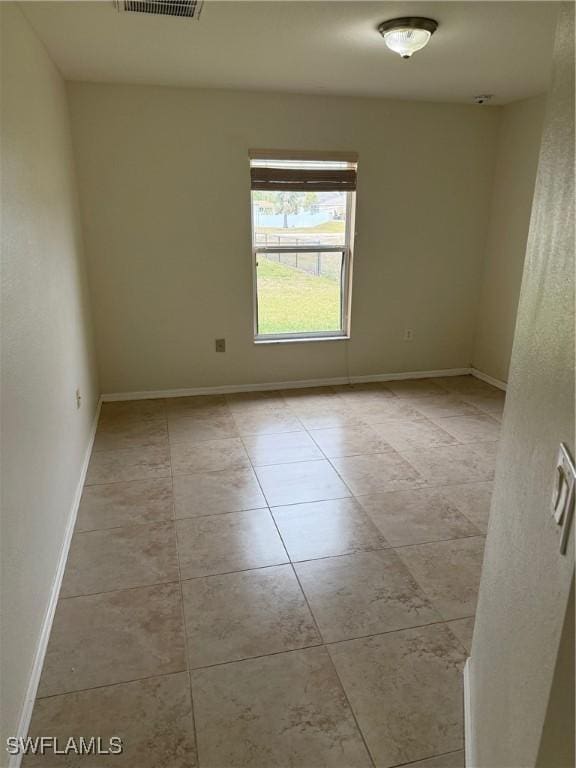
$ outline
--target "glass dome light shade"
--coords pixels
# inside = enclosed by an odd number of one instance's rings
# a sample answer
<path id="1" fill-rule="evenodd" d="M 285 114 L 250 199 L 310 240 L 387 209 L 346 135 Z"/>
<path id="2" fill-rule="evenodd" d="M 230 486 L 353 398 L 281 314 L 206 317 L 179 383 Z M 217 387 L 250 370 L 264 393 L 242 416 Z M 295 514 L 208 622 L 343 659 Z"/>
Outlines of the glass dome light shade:
<path id="1" fill-rule="evenodd" d="M 417 51 L 425 47 L 438 26 L 436 20 L 420 17 L 405 17 L 389 20 L 381 23 L 378 28 L 388 48 L 404 58 L 408 59 Z"/>
<path id="2" fill-rule="evenodd" d="M 389 49 L 399 54 L 404 58 L 409 58 L 416 52 L 425 47 L 430 39 L 431 34 L 428 30 L 424 30 L 408 28 L 399 28 L 401 29 L 391 30 L 384 34 L 384 40 Z"/>

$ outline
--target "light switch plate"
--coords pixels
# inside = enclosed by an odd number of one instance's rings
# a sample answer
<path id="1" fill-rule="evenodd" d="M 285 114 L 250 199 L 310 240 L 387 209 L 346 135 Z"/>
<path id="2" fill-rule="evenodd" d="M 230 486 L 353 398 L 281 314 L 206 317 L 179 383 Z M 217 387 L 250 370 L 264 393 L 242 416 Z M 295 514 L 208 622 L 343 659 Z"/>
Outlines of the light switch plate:
<path id="1" fill-rule="evenodd" d="M 576 482 L 576 469 L 566 445 L 562 443 L 559 449 L 556 467 L 556 475 L 552 503 L 552 513 L 557 525 L 561 526 L 561 533 L 560 550 L 561 554 L 565 554 L 574 510 Z"/>

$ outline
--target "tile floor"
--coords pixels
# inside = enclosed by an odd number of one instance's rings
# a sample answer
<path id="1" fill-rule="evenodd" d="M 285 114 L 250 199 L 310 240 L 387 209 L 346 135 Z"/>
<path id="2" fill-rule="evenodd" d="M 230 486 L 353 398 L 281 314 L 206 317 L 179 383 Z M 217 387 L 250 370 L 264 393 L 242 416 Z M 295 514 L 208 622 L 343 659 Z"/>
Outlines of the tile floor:
<path id="1" fill-rule="evenodd" d="M 104 404 L 32 719 L 31 735 L 121 736 L 124 754 L 94 758 L 29 756 L 23 765 L 153 768 L 354 768 L 365 767 L 461 768 L 463 764 L 462 668 L 470 647 L 504 394 L 470 376 L 340 387 Z"/>

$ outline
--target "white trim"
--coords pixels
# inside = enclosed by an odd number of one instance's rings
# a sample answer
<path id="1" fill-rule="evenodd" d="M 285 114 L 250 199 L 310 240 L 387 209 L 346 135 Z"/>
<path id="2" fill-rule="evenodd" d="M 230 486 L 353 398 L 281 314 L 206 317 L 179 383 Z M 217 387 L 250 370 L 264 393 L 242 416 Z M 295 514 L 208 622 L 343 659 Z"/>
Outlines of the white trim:
<path id="1" fill-rule="evenodd" d="M 301 150 L 271 149 L 248 149 L 248 155 L 250 159 L 259 160 L 308 160 L 333 161 L 357 163 L 360 155 L 354 151 Z"/>
<path id="2" fill-rule="evenodd" d="M 72 503 L 49 599 L 36 649 L 25 697 L 22 707 L 16 736 L 26 738 L 30 724 L 47 647 L 66 564 L 79 506 L 96 432 L 102 401 L 101 396 L 98 401 L 84 458 Z M 8 768 L 19 768 L 23 755 L 19 754 L 10 756 Z"/>
<path id="3" fill-rule="evenodd" d="M 312 333 L 301 336 L 297 335 L 285 335 L 281 336 L 265 335 L 261 337 L 256 336 L 253 343 L 256 345 L 277 344 L 295 343 L 316 342 L 345 341 L 349 340 L 350 336 L 340 332 L 335 332 L 331 335 L 322 334 L 314 335 Z"/>
<path id="4" fill-rule="evenodd" d="M 407 380 L 425 378 L 436 378 L 460 376 L 470 374 L 470 368 L 453 368 L 455 369 L 434 370 L 428 371 L 408 372 L 381 374 L 358 376 L 350 376 L 350 383 L 365 383 L 383 381 Z"/>
<path id="5" fill-rule="evenodd" d="M 458 368 L 441 370 L 393 373 L 319 379 L 257 383 L 160 390 L 113 393 L 103 394 L 101 400 L 105 402 L 148 399 L 181 397 L 214 394 L 229 394 L 242 392 L 263 391 L 339 385 L 351 383 L 361 383 L 413 379 L 457 376 L 471 374 L 470 368 Z"/>
<path id="6" fill-rule="evenodd" d="M 507 389 L 507 383 L 501 380 L 497 379 L 474 368 L 470 368 L 470 373 L 475 377 L 501 390 L 506 391 Z"/>
<path id="7" fill-rule="evenodd" d="M 471 702 L 471 657 L 467 657 L 463 672 L 464 706 L 464 727 L 465 749 L 465 764 L 466 768 L 474 768 L 475 764 L 474 749 L 474 729 Z"/>

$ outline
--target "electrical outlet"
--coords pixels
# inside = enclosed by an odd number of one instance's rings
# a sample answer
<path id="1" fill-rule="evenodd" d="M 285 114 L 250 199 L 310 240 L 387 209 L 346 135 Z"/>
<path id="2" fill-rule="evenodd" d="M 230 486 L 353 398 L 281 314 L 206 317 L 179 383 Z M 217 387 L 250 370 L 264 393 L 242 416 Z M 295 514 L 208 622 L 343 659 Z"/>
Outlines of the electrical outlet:
<path id="1" fill-rule="evenodd" d="M 224 339 L 216 339 L 215 342 L 215 351 L 218 352 L 225 352 L 226 350 L 226 340 Z"/>
<path id="2" fill-rule="evenodd" d="M 76 400 L 76 406 L 78 410 L 81 406 L 82 398 L 81 394 L 80 389 L 76 389 L 76 394 L 75 392 Z"/>
<path id="3" fill-rule="evenodd" d="M 414 335 L 413 329 L 407 328 L 404 331 L 404 340 L 405 342 L 409 342 L 413 341 Z"/>

